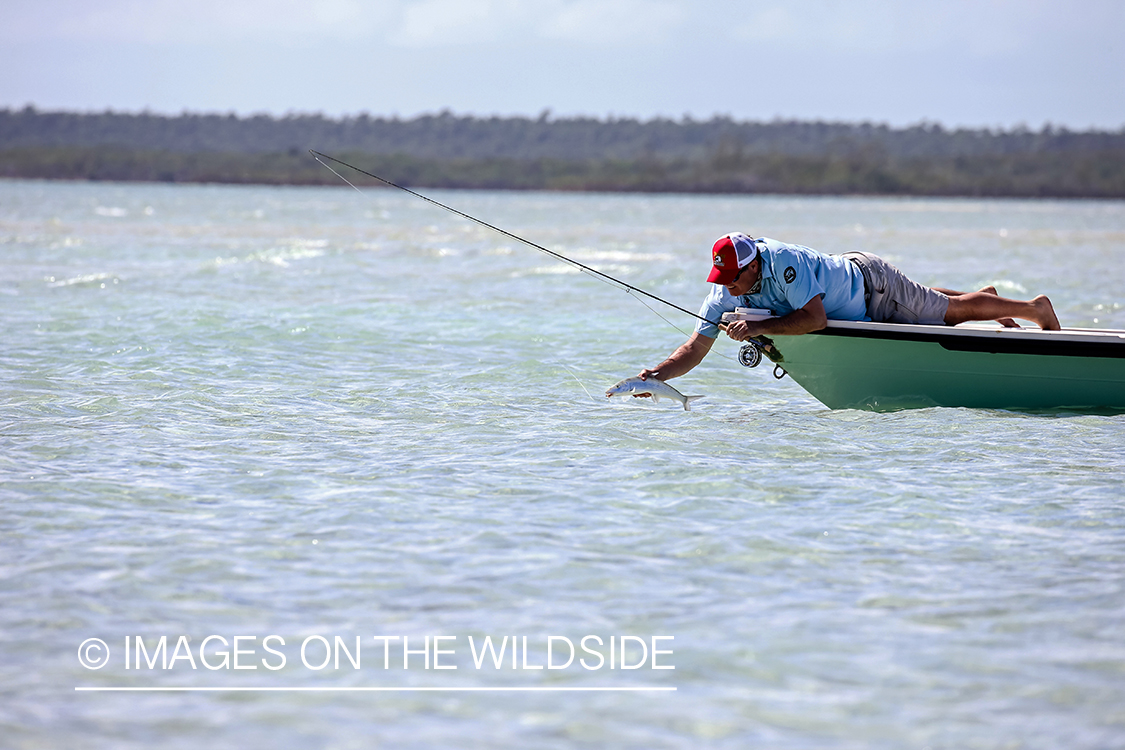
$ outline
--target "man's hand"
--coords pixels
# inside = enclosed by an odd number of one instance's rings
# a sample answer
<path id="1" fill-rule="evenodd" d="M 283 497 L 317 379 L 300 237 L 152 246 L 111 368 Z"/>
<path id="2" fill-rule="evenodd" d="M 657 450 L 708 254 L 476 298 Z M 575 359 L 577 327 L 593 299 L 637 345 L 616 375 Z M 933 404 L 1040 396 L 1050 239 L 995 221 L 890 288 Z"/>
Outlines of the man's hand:
<path id="1" fill-rule="evenodd" d="M 746 341 L 761 333 L 760 326 L 757 322 L 751 321 L 740 320 L 725 325 L 725 330 L 728 336 L 732 339 L 739 342 Z"/>
<path id="2" fill-rule="evenodd" d="M 659 371 L 645 368 L 637 376 L 642 380 L 648 380 L 649 378 L 658 379 Z M 648 393 L 634 393 L 633 398 L 650 398 L 652 394 Z"/>
<path id="3" fill-rule="evenodd" d="M 657 379 L 663 382 L 682 375 L 689 371 L 699 364 L 713 345 L 714 340 L 695 331 L 691 337 L 665 360 L 653 368 L 645 368 L 636 376 L 643 380 Z M 649 397 L 651 394 L 633 394 L 637 397 Z"/>
<path id="4" fill-rule="evenodd" d="M 736 321 L 726 324 L 727 336 L 736 341 L 744 341 L 763 335 L 799 335 L 823 329 L 828 322 L 823 303 L 819 295 L 814 295 L 803 307 L 784 316 L 754 321 L 744 320 Z"/>

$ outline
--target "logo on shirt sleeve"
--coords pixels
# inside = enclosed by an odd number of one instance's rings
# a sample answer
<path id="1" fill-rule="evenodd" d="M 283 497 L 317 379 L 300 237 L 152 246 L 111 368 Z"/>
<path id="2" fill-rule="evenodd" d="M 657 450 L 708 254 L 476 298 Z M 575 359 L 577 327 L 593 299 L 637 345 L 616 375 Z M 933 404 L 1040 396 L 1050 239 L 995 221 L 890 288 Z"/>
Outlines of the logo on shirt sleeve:
<path id="1" fill-rule="evenodd" d="M 792 283 L 796 279 L 797 273 L 793 266 L 788 266 L 785 270 L 783 275 L 786 283 Z"/>

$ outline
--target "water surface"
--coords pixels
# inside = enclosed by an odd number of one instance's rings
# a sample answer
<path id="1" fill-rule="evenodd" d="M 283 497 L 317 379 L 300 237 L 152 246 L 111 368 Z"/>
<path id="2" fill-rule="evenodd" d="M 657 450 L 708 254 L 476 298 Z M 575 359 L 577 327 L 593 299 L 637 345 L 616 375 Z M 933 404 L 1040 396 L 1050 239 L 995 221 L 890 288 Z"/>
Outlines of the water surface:
<path id="1" fill-rule="evenodd" d="M 1100 748 L 1125 745 L 1124 417 L 936 408 L 886 414 L 827 410 L 790 381 L 738 366 L 729 340 L 677 386 L 707 396 L 686 413 L 676 403 L 605 402 L 604 388 L 659 361 L 685 338 L 690 318 L 636 299 L 519 244 L 402 194 L 337 189 L 0 182 L 0 502 L 0 655 L 0 733 L 9 747 L 451 747 Z M 1051 295 L 1064 325 L 1125 328 L 1125 203 L 831 198 L 642 196 L 436 192 L 434 197 L 694 310 L 705 294 L 708 250 L 716 235 L 738 229 L 835 252 L 862 249 L 883 254 L 921 282 L 970 289 L 993 283 L 1007 296 Z M 670 636 L 672 670 L 474 669 L 466 638 L 528 636 L 531 664 L 542 664 L 547 636 Z M 124 639 L 190 636 L 193 649 L 211 635 L 258 637 L 250 663 L 261 665 L 263 636 L 282 635 L 289 659 L 284 669 L 124 669 Z M 673 687 L 675 692 L 90 693 L 74 687 Z M 376 635 L 454 636 L 453 670 L 384 667 Z M 302 666 L 298 644 L 311 636 L 362 638 L 363 668 Z M 88 671 L 75 658 L 81 642 L 101 637 L 113 653 L 107 667 Z"/>

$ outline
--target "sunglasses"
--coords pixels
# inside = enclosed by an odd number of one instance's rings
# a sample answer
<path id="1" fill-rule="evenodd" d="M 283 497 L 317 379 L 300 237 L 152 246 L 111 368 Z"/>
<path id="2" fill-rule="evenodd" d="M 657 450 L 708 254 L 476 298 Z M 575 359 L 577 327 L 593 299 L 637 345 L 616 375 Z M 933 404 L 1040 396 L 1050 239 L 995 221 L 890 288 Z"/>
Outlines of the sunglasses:
<path id="1" fill-rule="evenodd" d="M 754 261 L 753 260 L 750 262 L 740 268 L 730 283 L 732 284 L 736 283 L 741 276 L 749 267 Z M 758 256 L 757 254 L 754 259 L 757 260 Z"/>

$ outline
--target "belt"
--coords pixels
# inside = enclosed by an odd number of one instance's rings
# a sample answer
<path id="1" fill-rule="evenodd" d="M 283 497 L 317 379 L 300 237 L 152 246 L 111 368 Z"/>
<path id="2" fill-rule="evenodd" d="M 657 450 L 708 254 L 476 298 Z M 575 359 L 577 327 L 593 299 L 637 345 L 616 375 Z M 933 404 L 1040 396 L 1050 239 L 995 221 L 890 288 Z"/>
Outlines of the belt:
<path id="1" fill-rule="evenodd" d="M 865 264 L 857 257 L 850 255 L 845 255 L 845 257 L 859 268 L 863 279 L 864 287 L 864 293 L 865 307 L 869 308 L 871 299 L 871 290 L 872 286 L 869 277 L 869 272 Z"/>

